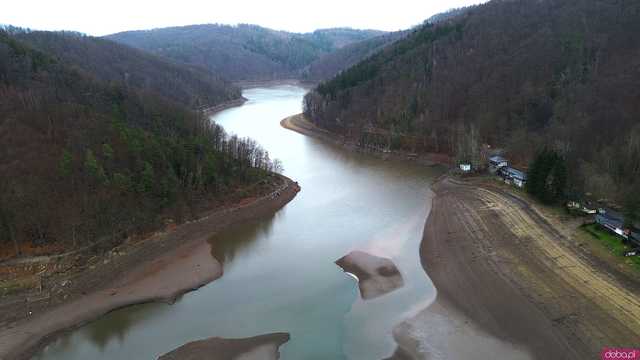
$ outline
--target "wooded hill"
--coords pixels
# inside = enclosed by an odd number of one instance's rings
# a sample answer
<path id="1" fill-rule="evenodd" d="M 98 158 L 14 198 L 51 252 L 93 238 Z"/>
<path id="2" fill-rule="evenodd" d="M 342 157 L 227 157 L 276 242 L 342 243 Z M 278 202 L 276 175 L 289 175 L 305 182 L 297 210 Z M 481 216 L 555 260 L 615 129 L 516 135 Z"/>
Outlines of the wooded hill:
<path id="1" fill-rule="evenodd" d="M 147 92 L 151 92 L 194 109 L 214 106 L 227 101 L 240 98 L 240 90 L 221 77 L 202 68 L 181 64 L 177 64 L 131 47 L 108 40 L 70 32 L 26 31 L 15 29 L 11 32 L 17 39 L 62 61 L 73 66 L 87 74 L 106 82 L 115 82 Z"/>
<path id="2" fill-rule="evenodd" d="M 22 252 L 43 248 L 50 252 L 72 250 L 104 238 L 117 242 L 127 235 L 156 228 L 168 217 L 178 222 L 193 215 L 200 205 L 217 201 L 231 190 L 266 179 L 268 172 L 278 167 L 254 141 L 225 136 L 224 130 L 185 106 L 158 96 L 155 88 L 129 86 L 126 81 L 102 81 L 103 75 L 93 71 L 91 63 L 80 66 L 77 58 L 69 63 L 59 57 L 32 48 L 5 31 L 0 31 L 0 184 L 0 258 L 14 256 Z M 133 67 L 128 70 L 132 79 L 143 78 L 148 75 L 137 73 Z M 80 39 L 92 44 L 94 40 Z"/>
<path id="3" fill-rule="evenodd" d="M 297 78 L 302 70 L 315 60 L 349 44 L 383 34 L 383 32 L 371 30 L 358 30 L 343 28 L 318 30 L 311 33 L 300 34 L 273 30 L 254 25 L 239 25 L 235 26 L 212 24 L 208 24 L 137 31 L 128 31 L 107 36 L 106 38 L 131 46 L 180 62 L 194 65 L 205 68 L 214 73 L 223 75 L 229 80 L 263 80 L 289 78 Z"/>
<path id="4" fill-rule="evenodd" d="M 317 125 L 352 138 L 364 145 L 371 144 L 381 147 L 402 148 L 410 151 L 447 153 L 465 161 L 478 161 L 480 144 L 489 144 L 493 149 L 502 148 L 517 165 L 526 166 L 535 154 L 545 148 L 557 151 L 567 162 L 569 192 L 575 194 L 591 193 L 595 197 L 621 201 L 640 195 L 640 35 L 640 3 L 636 1 L 614 0 L 609 1 L 587 0 L 578 1 L 532 0 L 496 1 L 469 9 L 462 14 L 434 24 L 426 24 L 409 35 L 332 79 L 321 84 L 305 98 L 305 113 Z"/>
<path id="5" fill-rule="evenodd" d="M 352 43 L 320 57 L 307 66 L 301 73 L 301 77 L 306 80 L 314 81 L 318 81 L 332 78 L 341 71 L 347 69 L 384 48 L 384 47 L 405 36 L 409 32 L 400 31 L 377 36 L 369 39 Z"/>

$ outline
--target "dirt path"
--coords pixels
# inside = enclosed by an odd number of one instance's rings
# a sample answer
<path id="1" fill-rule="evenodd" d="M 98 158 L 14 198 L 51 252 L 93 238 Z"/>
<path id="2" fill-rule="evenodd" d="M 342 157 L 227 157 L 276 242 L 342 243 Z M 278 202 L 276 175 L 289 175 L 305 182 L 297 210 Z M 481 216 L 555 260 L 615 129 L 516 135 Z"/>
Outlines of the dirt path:
<path id="1" fill-rule="evenodd" d="M 604 346 L 637 346 L 640 338 L 640 287 L 637 281 L 620 282 L 618 277 L 601 268 L 568 245 L 565 237 L 566 231 L 559 231 L 536 210 L 517 197 L 494 188 L 480 184 L 468 184 L 445 178 L 434 187 L 437 194 L 426 226 L 421 251 L 423 265 L 438 290 L 438 294 L 492 334 L 505 340 L 526 346 L 539 359 L 579 359 L 596 358 Z"/>
<path id="2" fill-rule="evenodd" d="M 273 213 L 291 201 L 300 189 L 297 184 L 283 177 L 284 184 L 273 192 L 251 202 L 211 213 L 197 220 L 186 223 L 169 232 L 160 233 L 129 250 L 127 254 L 116 258 L 77 280 L 80 293 L 72 294 L 70 298 L 59 305 L 47 308 L 20 321 L 3 326 L 0 330 L 0 359 L 27 359 L 45 344 L 61 334 L 93 320 L 113 310 L 131 305 L 154 301 L 173 302 L 177 296 L 202 286 L 222 276 L 222 266 L 211 254 L 211 247 L 207 240 L 215 233 L 225 228 Z M 2 311 L 9 311 L 13 308 L 3 308 Z"/>

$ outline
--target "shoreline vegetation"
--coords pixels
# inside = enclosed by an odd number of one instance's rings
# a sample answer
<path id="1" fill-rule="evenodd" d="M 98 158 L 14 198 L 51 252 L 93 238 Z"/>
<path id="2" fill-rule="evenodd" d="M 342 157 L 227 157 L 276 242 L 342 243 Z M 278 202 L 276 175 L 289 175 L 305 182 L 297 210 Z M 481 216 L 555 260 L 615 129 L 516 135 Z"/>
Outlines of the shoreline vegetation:
<path id="1" fill-rule="evenodd" d="M 291 201 L 300 190 L 298 184 L 281 175 L 274 175 L 278 179 L 272 183 L 270 191 L 258 197 L 246 198 L 234 204 L 211 210 L 198 219 L 177 226 L 173 225 L 142 240 L 128 243 L 111 251 L 87 268 L 86 272 L 70 280 L 65 280 L 60 284 L 69 288 L 61 298 L 46 299 L 38 305 L 38 299 L 28 297 L 17 302 L 0 304 L 3 313 L 23 314 L 18 318 L 2 321 L 3 332 L 0 336 L 0 359 L 28 359 L 57 337 L 96 319 L 109 312 L 132 305 L 151 302 L 173 303 L 180 295 L 205 285 L 222 276 L 223 272 L 221 263 L 212 256 L 211 245 L 208 241 L 212 235 L 228 227 L 274 213 Z"/>
<path id="2" fill-rule="evenodd" d="M 605 346 L 632 346 L 640 335 L 640 282 L 613 262 L 609 261 L 584 243 L 580 221 L 563 219 L 551 210 L 486 177 L 476 177 L 460 180 L 445 173 L 432 187 L 436 195 L 426 222 L 420 253 L 423 268 L 433 282 L 438 292 L 436 300 L 414 316 L 404 321 L 392 331 L 399 348 L 390 359 L 418 359 L 452 353 L 460 358 L 484 354 L 489 358 L 497 353 L 506 354 L 515 359 L 542 358 L 561 358 L 576 359 L 593 357 Z M 298 114 L 281 121 L 281 127 L 358 151 L 357 147 L 332 133 L 317 127 Z M 420 163 L 432 164 L 419 156 Z M 444 330 L 434 330 L 435 324 Z"/>
<path id="3" fill-rule="evenodd" d="M 205 116 L 210 117 L 220 112 L 234 107 L 238 107 L 242 105 L 249 100 L 244 97 L 245 96 L 240 96 L 239 98 L 227 101 L 222 103 L 215 106 L 209 107 L 201 110 Z"/>
<path id="4" fill-rule="evenodd" d="M 385 160 L 411 160 L 426 166 L 436 166 L 441 165 L 450 166 L 453 160 L 443 154 L 432 153 L 416 154 L 403 151 L 395 151 L 385 152 L 374 150 L 366 150 L 360 147 L 355 143 L 346 139 L 346 138 L 319 127 L 311 122 L 302 114 L 298 114 L 286 118 L 281 121 L 280 125 L 285 128 L 307 136 L 313 137 L 324 141 L 339 145 L 351 150 L 370 154 L 381 158 Z"/>

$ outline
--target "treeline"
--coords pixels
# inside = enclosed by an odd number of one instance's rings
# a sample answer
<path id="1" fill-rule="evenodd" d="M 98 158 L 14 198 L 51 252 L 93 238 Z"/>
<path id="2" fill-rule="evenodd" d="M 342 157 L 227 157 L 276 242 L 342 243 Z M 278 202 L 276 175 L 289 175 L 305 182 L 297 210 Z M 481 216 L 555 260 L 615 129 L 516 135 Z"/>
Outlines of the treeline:
<path id="1" fill-rule="evenodd" d="M 319 86 L 305 98 L 304 112 L 317 125 L 352 138 L 365 147 L 370 142 L 381 143 L 385 146 L 415 152 L 437 152 L 459 157 L 457 152 L 474 144 L 474 153 L 484 144 L 493 149 L 504 149 L 516 166 L 526 168 L 536 153 L 545 148 L 556 152 L 565 160 L 567 169 L 566 194 L 583 194 L 620 203 L 640 195 L 640 60 L 640 3 L 633 1 L 530 1 L 494 1 L 468 9 L 461 14 L 433 24 L 427 23 L 402 39 Z"/>
<path id="2" fill-rule="evenodd" d="M 116 241 L 126 235 L 155 228 L 167 217 L 178 222 L 194 215 L 200 206 L 215 203 L 232 190 L 267 179 L 272 171 L 279 171 L 280 165 L 252 140 L 227 136 L 222 128 L 212 123 L 200 113 L 156 95 L 117 82 L 106 82 L 55 57 L 30 47 L 6 32 L 0 31 L 0 166 L 0 247 L 4 256 L 14 256 L 27 248 L 48 246 L 62 251 L 76 248 L 106 237 Z"/>
<path id="3" fill-rule="evenodd" d="M 17 28 L 9 28 L 8 32 L 17 39 L 65 63 L 72 65 L 89 76 L 93 76 L 102 81 L 120 83 L 126 86 L 154 94 L 194 109 L 212 107 L 241 97 L 240 89 L 221 77 L 219 73 L 212 73 L 204 69 L 183 64 L 177 64 L 131 47 L 108 40 L 71 32 L 30 31 Z"/>
<path id="4" fill-rule="evenodd" d="M 301 34 L 273 30 L 254 25 L 242 24 L 235 26 L 211 24 L 156 29 L 144 31 L 129 31 L 106 36 L 109 39 L 159 55 L 179 62 L 198 66 L 218 74 L 223 74 L 229 80 L 264 80 L 299 77 L 302 70 L 315 60 L 340 48 L 352 43 L 368 39 L 384 33 L 372 30 L 358 30 L 343 28 L 318 30 L 314 32 Z"/>

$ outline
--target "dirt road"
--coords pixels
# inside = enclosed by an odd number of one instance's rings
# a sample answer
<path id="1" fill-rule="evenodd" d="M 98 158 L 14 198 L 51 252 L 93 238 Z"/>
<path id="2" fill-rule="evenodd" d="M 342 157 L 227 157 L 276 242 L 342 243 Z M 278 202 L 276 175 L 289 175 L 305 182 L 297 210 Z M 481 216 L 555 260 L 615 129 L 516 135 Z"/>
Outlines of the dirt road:
<path id="1" fill-rule="evenodd" d="M 548 219 L 539 211 L 517 196 L 483 182 L 462 182 L 446 177 L 434 186 L 436 195 L 425 230 L 421 251 L 423 265 L 438 290 L 438 295 L 493 335 L 510 342 L 525 346 L 539 359 L 596 359 L 604 346 L 640 346 L 640 281 L 615 272 L 580 252 L 567 238 L 570 232 Z"/>

